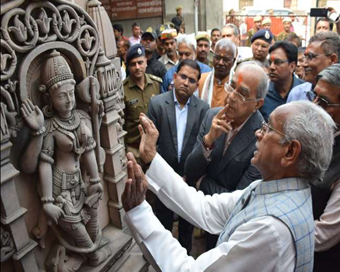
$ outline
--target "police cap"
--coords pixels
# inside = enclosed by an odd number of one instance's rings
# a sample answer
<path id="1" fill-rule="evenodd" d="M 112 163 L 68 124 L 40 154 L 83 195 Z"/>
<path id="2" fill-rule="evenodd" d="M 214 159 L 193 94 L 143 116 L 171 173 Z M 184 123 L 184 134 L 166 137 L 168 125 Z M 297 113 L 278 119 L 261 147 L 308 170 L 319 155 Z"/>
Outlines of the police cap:
<path id="1" fill-rule="evenodd" d="M 267 29 L 262 29 L 258 31 L 257 31 L 251 39 L 251 43 L 252 43 L 257 39 L 261 39 L 265 41 L 270 44 L 271 44 L 273 37 L 272 33 Z"/>
<path id="2" fill-rule="evenodd" d="M 145 56 L 145 50 L 143 46 L 144 45 L 139 44 L 135 44 L 127 51 L 126 58 L 126 63 L 129 64 L 129 63 L 132 59 L 137 58 L 143 56 Z"/>

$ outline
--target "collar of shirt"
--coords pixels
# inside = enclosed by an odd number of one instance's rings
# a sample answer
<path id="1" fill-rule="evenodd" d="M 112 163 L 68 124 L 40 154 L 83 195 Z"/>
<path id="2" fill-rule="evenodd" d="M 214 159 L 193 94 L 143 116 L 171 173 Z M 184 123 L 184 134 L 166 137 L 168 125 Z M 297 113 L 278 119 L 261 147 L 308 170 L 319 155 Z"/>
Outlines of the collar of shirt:
<path id="1" fill-rule="evenodd" d="M 308 180 L 302 178 L 295 177 L 291 178 L 285 178 L 277 180 L 266 181 L 262 181 L 257 185 L 255 189 L 255 193 L 259 195 L 263 195 L 268 194 L 275 193 L 283 191 L 296 190 L 304 189 L 308 187 Z"/>
<path id="2" fill-rule="evenodd" d="M 228 81 L 229 83 L 229 75 L 222 80 L 220 80 L 216 78 L 214 78 L 214 85 L 223 87 L 224 89 L 224 84 Z"/>
<path id="3" fill-rule="evenodd" d="M 295 77 L 293 73 L 292 77 L 293 79 L 292 84 L 289 91 L 283 99 L 277 90 L 276 90 L 274 82 L 269 81 L 268 91 L 268 93 L 271 97 L 271 95 L 281 100 L 287 101 L 287 99 L 291 90 L 295 87 L 305 82 L 299 78 Z"/>
<path id="4" fill-rule="evenodd" d="M 175 88 L 173 88 L 173 93 L 174 101 L 175 105 L 180 107 L 180 104 L 177 99 L 175 92 Z M 190 96 L 186 103 L 184 107 L 183 108 L 187 107 L 190 103 L 191 98 Z"/>
<path id="5" fill-rule="evenodd" d="M 242 129 L 245 124 L 249 119 L 252 115 L 250 115 L 241 125 L 228 133 L 225 141 L 223 156 L 225 153 L 232 141 L 240 130 Z"/>
<path id="6" fill-rule="evenodd" d="M 164 58 L 162 60 L 164 61 L 162 61 L 165 66 L 167 63 L 170 63 L 174 65 L 177 65 L 179 61 L 178 62 L 178 58 L 176 63 L 171 60 L 167 55 L 168 54 L 164 54 L 162 58 Z"/>
<path id="7" fill-rule="evenodd" d="M 144 90 L 146 86 L 150 84 L 152 84 L 153 81 L 152 80 L 149 76 L 149 75 L 145 73 L 144 77 L 145 79 L 145 81 Z M 132 88 L 136 86 L 138 87 L 137 83 L 133 81 L 132 77 L 130 76 L 129 75 L 128 82 L 129 80 L 128 85 L 129 86 L 127 87 Z"/>

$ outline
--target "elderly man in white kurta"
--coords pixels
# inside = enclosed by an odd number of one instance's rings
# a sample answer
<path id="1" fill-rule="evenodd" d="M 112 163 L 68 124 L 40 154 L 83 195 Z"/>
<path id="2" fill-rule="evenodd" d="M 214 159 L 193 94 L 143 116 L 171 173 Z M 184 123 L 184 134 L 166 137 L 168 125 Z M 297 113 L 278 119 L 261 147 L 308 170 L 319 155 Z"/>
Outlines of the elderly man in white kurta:
<path id="1" fill-rule="evenodd" d="M 125 219 L 134 237 L 149 261 L 159 271 L 313 271 L 314 239 L 314 223 L 312 211 L 311 196 L 308 181 L 319 179 L 327 168 L 331 158 L 333 139 L 334 123 L 330 116 L 321 108 L 309 102 L 295 102 L 280 106 L 271 113 L 268 124 L 264 122 L 262 128 L 255 132 L 257 140 L 252 164 L 258 168 L 263 178 L 254 182 L 244 190 L 210 196 L 206 196 L 186 184 L 181 177 L 176 174 L 156 152 L 156 144 L 158 133 L 151 122 L 142 114 L 140 119 L 143 126 L 139 127 L 142 137 L 140 151 L 142 159 L 151 164 L 145 176 L 131 154 L 128 154 L 128 178 L 122 200 L 126 214 Z M 166 206 L 193 224 L 211 233 L 220 235 L 216 247 L 195 259 L 187 255 L 186 251 L 159 222 L 152 212 L 150 205 L 144 200 L 149 181 L 150 188 Z M 226 116 L 222 115 L 220 119 L 213 122 L 212 126 L 223 126 L 227 130 L 229 126 Z"/>

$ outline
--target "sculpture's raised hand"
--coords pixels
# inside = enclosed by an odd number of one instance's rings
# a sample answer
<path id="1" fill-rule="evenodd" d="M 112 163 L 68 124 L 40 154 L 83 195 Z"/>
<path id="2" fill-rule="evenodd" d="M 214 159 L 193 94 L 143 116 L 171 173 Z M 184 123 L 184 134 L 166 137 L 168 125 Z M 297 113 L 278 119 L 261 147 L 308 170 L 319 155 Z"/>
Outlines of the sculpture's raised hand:
<path id="1" fill-rule="evenodd" d="M 123 207 L 126 212 L 141 204 L 144 201 L 147 189 L 148 189 L 148 183 L 146 178 L 141 168 L 137 163 L 132 153 L 129 152 L 127 155 L 128 161 L 128 179 L 125 184 L 125 188 L 122 197 L 122 201 Z"/>
<path id="2" fill-rule="evenodd" d="M 55 205 L 51 203 L 46 203 L 43 205 L 43 209 L 44 211 L 51 220 L 56 224 L 58 224 L 58 220 L 61 216 L 65 216 L 65 215 L 62 209 Z"/>
<path id="3" fill-rule="evenodd" d="M 151 162 L 157 153 L 156 146 L 159 135 L 159 133 L 153 122 L 143 113 L 141 113 L 139 118 L 140 120 L 141 125 L 138 126 L 139 131 L 141 136 L 141 140 L 139 148 L 140 155 L 144 163 L 147 164 Z"/>
<path id="4" fill-rule="evenodd" d="M 32 102 L 28 99 L 22 103 L 21 107 L 21 111 L 22 115 L 24 118 L 30 129 L 36 132 L 42 129 L 44 124 L 44 117 L 42 112 L 41 111 L 38 106 L 34 106 Z"/>

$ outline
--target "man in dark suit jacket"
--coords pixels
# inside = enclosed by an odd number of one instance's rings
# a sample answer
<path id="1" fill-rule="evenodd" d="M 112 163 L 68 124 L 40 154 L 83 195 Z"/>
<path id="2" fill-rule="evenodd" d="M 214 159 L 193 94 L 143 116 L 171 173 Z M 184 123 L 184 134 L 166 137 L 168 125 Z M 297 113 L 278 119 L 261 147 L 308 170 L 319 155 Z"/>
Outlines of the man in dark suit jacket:
<path id="1" fill-rule="evenodd" d="M 165 93 L 152 98 L 149 105 L 148 116 L 154 123 L 159 133 L 157 148 L 158 152 L 179 175 L 183 176 L 185 160 L 192 150 L 194 146 L 199 130 L 202 121 L 209 107 L 207 103 L 192 95 L 197 88 L 200 77 L 200 67 L 194 60 L 183 60 L 178 66 L 177 72 L 174 75 L 174 90 Z M 189 254 L 192 246 L 192 238 L 193 226 L 180 217 L 179 219 L 179 241 L 182 246 L 186 248 Z M 163 226 L 171 232 L 173 223 L 173 212 L 167 208 L 157 198 L 155 208 L 156 214 Z"/>
<path id="2" fill-rule="evenodd" d="M 185 175 L 188 181 L 196 184 L 197 189 L 201 190 L 207 195 L 219 194 L 223 192 L 231 192 L 237 189 L 244 189 L 253 181 L 261 178 L 260 172 L 252 165 L 250 161 L 256 148 L 255 145 L 256 142 L 255 131 L 260 128 L 264 119 L 258 110 L 263 104 L 268 86 L 268 79 L 262 68 L 254 63 L 249 63 L 245 62 L 239 66 L 230 84 L 226 84 L 225 88 L 228 93 L 226 100 L 226 106 L 222 108 L 213 108 L 208 111 L 202 123 L 195 147 L 192 152 L 188 157 L 185 166 Z M 217 236 L 206 234 L 206 251 L 215 247 L 217 240 Z"/>

